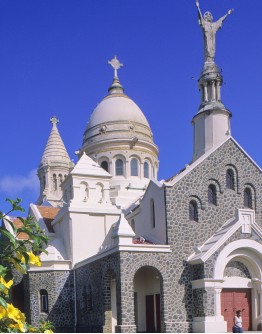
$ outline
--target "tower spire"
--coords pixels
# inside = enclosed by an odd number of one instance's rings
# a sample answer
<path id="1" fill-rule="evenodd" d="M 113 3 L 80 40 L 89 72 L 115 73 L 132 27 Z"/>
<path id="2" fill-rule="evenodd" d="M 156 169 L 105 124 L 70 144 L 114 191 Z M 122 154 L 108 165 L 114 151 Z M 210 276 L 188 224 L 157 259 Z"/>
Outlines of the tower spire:
<path id="1" fill-rule="evenodd" d="M 116 54 L 114 57 L 114 58 L 109 61 L 108 60 L 108 65 L 109 64 L 113 67 L 114 71 L 114 76 L 112 84 L 109 88 L 108 90 L 109 94 L 111 94 L 118 93 L 123 94 L 124 90 L 122 85 L 121 85 L 118 77 L 118 73 L 117 71 L 124 65 L 118 61 Z"/>
<path id="2" fill-rule="evenodd" d="M 59 121 L 54 115 L 50 120 L 52 127 L 46 146 L 44 150 L 38 170 L 38 175 L 40 182 L 40 195 L 37 203 L 41 204 L 45 201 L 49 202 L 53 205 L 59 205 L 62 197 L 62 190 L 60 186 L 63 181 L 65 177 L 73 167 L 73 164 L 70 159 L 67 151 L 58 130 L 57 125 Z"/>

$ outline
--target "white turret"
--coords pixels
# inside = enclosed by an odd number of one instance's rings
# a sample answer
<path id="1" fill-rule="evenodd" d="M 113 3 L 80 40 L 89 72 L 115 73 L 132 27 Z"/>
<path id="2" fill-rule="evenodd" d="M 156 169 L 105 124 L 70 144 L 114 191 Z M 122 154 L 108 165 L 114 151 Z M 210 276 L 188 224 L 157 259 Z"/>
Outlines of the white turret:
<path id="1" fill-rule="evenodd" d="M 74 165 L 71 161 L 68 154 L 57 128 L 57 124 L 59 121 L 55 116 L 50 119 L 53 126 L 46 145 L 38 170 L 38 175 L 40 182 L 40 195 L 38 199 L 37 204 L 41 204 L 46 201 L 47 201 L 54 206 L 60 205 L 62 200 L 62 195 L 61 184 L 70 171 Z"/>
<path id="2" fill-rule="evenodd" d="M 201 156 L 206 152 L 224 141 L 230 134 L 230 122 L 231 114 L 229 110 L 227 110 L 221 101 L 221 86 L 223 82 L 223 78 L 217 66 L 214 62 L 205 62 L 201 75 L 198 82 L 199 84 L 199 89 L 201 93 L 201 102 L 198 113 L 193 118 L 192 123 L 194 127 L 194 148 L 193 161 L 197 160 Z"/>

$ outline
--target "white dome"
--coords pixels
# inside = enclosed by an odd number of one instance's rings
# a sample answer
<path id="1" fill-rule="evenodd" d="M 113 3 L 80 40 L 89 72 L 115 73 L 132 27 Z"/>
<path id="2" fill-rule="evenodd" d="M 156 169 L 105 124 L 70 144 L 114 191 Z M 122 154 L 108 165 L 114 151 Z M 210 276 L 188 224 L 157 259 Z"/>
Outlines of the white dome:
<path id="1" fill-rule="evenodd" d="M 105 97 L 98 105 L 93 112 L 87 127 L 89 129 L 100 124 L 109 122 L 122 121 L 134 122 L 142 124 L 149 127 L 148 122 L 143 113 L 136 103 L 130 99 L 127 95 L 123 94 L 112 94 Z"/>

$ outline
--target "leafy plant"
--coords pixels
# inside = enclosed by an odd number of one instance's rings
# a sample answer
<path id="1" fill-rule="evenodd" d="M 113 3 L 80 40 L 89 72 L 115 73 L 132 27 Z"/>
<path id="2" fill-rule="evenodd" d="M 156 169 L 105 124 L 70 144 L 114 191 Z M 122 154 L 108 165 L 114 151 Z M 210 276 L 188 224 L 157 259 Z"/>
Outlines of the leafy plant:
<path id="1" fill-rule="evenodd" d="M 10 303 L 10 289 L 13 284 L 13 274 L 15 270 L 22 274 L 26 273 L 29 265 L 41 266 L 41 261 L 39 255 L 42 252 L 48 253 L 43 248 L 47 243 L 49 239 L 44 233 L 37 222 L 34 222 L 32 217 L 28 216 L 27 218 L 19 217 L 17 218 L 22 222 L 21 226 L 17 227 L 9 216 L 9 215 L 15 211 L 25 212 L 21 205 L 21 199 L 12 200 L 8 199 L 7 200 L 11 205 L 11 209 L 6 213 L 0 212 L 0 219 L 2 223 L 0 227 L 0 332 L 30 332 L 53 333 L 53 325 L 48 321 L 42 322 L 36 327 L 29 325 L 26 321 L 25 315 L 17 308 Z M 22 234 L 24 238 L 19 238 Z"/>

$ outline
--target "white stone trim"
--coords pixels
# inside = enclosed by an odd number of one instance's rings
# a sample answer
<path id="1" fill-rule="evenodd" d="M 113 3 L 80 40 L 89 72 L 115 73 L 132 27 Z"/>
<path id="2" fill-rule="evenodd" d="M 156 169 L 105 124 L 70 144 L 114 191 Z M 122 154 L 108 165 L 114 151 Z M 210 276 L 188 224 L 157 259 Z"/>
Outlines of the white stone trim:
<path id="1" fill-rule="evenodd" d="M 224 281 L 224 279 L 213 279 L 205 278 L 207 279 L 202 279 L 191 281 L 192 285 L 192 290 L 197 289 L 210 287 L 214 288 L 221 287 L 221 285 Z"/>
<path id="2" fill-rule="evenodd" d="M 42 264 L 40 267 L 34 266 L 31 265 L 29 269 L 28 268 L 28 272 L 39 272 L 52 270 L 52 271 L 56 270 L 57 271 L 71 270 L 71 261 L 69 260 L 65 260 L 63 261 L 47 261 L 43 262 L 42 260 Z"/>
<path id="3" fill-rule="evenodd" d="M 76 269 L 85 265 L 91 263 L 116 252 L 126 251 L 129 252 L 133 252 L 160 253 L 172 253 L 171 249 L 169 245 L 150 245 L 152 244 L 140 245 L 135 244 L 131 245 L 123 245 L 110 248 L 102 252 L 80 262 L 79 262 L 74 265 L 74 269 Z"/>
<path id="4" fill-rule="evenodd" d="M 210 155 L 225 143 L 229 140 L 232 140 L 236 145 L 252 163 L 261 173 L 262 170 L 258 165 L 247 153 L 238 143 L 232 136 L 229 136 L 221 143 L 215 146 L 197 159 L 192 164 L 188 165 L 184 171 L 177 175 L 170 181 L 165 182 L 166 187 L 167 186 L 172 186 L 180 180 L 202 162 Z"/>
<path id="5" fill-rule="evenodd" d="M 208 316 L 204 317 L 194 317 L 193 320 L 193 332 L 196 333 L 226 333 L 227 331 L 227 322 L 225 321 L 223 316 Z"/>
<path id="6" fill-rule="evenodd" d="M 243 239 L 239 239 L 241 240 L 234 241 L 227 245 L 220 253 L 216 260 L 214 272 L 214 277 L 218 279 L 222 279 L 223 277 L 224 270 L 228 262 L 233 258 L 241 256 L 248 258 L 248 262 L 252 261 L 253 264 L 257 264 L 256 269 L 256 276 L 260 281 L 262 278 L 262 260 L 261 256 L 262 252 L 262 245 L 254 240 Z"/>

